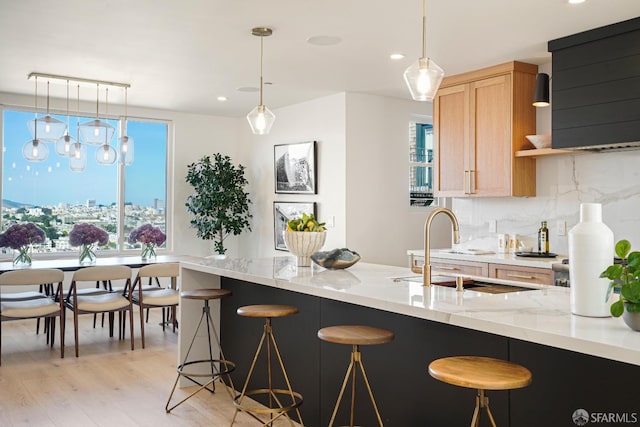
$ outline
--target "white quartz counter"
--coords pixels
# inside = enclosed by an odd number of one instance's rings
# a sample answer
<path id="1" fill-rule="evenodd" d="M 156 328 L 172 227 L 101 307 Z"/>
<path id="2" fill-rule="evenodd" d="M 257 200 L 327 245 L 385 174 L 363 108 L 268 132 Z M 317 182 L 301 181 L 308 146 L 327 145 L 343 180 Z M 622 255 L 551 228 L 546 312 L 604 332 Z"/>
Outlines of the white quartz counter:
<path id="1" fill-rule="evenodd" d="M 551 269 L 553 263 L 560 263 L 568 256 L 559 254 L 555 257 L 551 258 L 520 257 L 513 254 L 498 254 L 500 253 L 478 255 L 474 254 L 456 253 L 452 253 L 450 249 L 432 249 L 430 252 L 430 259 L 444 259 L 481 262 L 512 265 L 518 266 L 542 268 Z M 411 255 L 424 257 L 424 250 L 421 249 L 417 250 L 408 250 L 406 255 Z"/>
<path id="2" fill-rule="evenodd" d="M 619 361 L 640 365 L 640 333 L 631 331 L 620 318 L 590 318 L 571 315 L 569 303 L 569 288 L 553 287 L 503 294 L 489 294 L 466 290 L 462 293 L 441 286 L 423 287 L 409 268 L 359 263 L 346 270 L 326 270 L 315 265 L 311 267 L 296 267 L 293 256 L 255 259 L 191 260 L 181 262 L 182 268 L 223 277 L 227 277 L 310 295 L 331 299 L 499 335 Z M 476 260 L 480 255 L 471 255 Z"/>

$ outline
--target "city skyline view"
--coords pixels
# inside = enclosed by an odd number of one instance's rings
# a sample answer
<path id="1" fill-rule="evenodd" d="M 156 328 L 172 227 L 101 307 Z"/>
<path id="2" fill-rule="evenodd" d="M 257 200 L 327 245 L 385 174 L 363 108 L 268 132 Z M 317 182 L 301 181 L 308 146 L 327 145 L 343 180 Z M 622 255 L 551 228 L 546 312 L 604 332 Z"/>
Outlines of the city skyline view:
<path id="1" fill-rule="evenodd" d="M 95 200 L 96 204 L 108 206 L 117 202 L 118 165 L 99 165 L 95 159 L 95 151 L 102 147 L 94 145 L 87 145 L 87 163 L 85 171 L 81 172 L 70 171 L 68 158 L 58 155 L 55 150 L 55 142 L 46 142 L 49 152 L 48 158 L 42 162 L 32 162 L 25 160 L 22 154 L 22 148 L 25 143 L 33 139 L 26 124 L 35 117 L 33 112 L 4 110 L 3 123 L 2 200 L 30 206 L 57 206 L 61 203 L 72 205 L 84 205 L 89 200 Z M 156 200 L 166 200 L 167 123 L 128 120 L 127 135 L 134 140 L 134 160 L 132 164 L 125 167 L 125 203 L 142 206 L 154 206 Z M 115 127 L 116 131 L 110 145 L 118 150 L 118 120 L 108 120 L 109 124 Z M 73 115 L 69 120 L 69 135 L 76 137 L 78 119 Z M 66 123 L 66 116 L 51 115 L 55 118 Z M 80 124 L 93 119 L 88 117 L 80 117 Z M 39 113 L 38 118 L 45 117 Z"/>

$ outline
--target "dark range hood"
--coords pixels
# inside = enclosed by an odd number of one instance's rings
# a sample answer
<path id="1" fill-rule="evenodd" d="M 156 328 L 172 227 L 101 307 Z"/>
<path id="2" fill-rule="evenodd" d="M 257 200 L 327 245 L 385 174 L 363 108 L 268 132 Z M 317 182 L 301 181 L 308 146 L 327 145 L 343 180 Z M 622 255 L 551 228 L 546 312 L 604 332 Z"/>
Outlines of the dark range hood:
<path id="1" fill-rule="evenodd" d="M 548 49 L 552 54 L 552 147 L 558 149 L 615 150 L 640 149 L 640 17 L 554 40 L 548 42 Z"/>

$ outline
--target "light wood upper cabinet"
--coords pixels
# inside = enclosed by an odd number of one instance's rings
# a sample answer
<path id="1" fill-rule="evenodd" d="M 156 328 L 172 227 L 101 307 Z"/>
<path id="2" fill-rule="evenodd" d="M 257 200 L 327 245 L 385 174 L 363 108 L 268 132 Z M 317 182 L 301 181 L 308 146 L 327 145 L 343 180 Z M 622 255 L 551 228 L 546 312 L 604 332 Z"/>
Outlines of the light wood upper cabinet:
<path id="1" fill-rule="evenodd" d="M 489 68 L 445 78 L 434 101 L 434 157 L 435 195 L 442 197 L 474 197 L 535 196 L 535 158 L 515 158 L 515 153 L 530 145 L 524 135 L 535 134 L 535 109 L 531 104 L 531 98 L 534 90 L 537 66 L 518 62 L 511 62 Z"/>

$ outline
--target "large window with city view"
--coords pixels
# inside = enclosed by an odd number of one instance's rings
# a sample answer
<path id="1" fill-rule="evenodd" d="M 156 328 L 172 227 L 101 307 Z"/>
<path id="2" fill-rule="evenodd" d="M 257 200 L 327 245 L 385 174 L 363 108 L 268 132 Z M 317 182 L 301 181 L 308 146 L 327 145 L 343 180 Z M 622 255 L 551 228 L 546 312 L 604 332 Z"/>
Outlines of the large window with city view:
<path id="1" fill-rule="evenodd" d="M 5 109 L 2 112 L 2 216 L 1 227 L 3 231 L 14 223 L 33 222 L 45 231 L 47 241 L 31 249 L 36 258 L 39 253 L 77 251 L 69 242 L 69 233 L 75 223 L 92 223 L 109 233 L 109 244 L 97 250 L 118 252 L 139 249 L 140 243 L 129 244 L 128 238 L 131 231 L 141 225 L 149 223 L 166 233 L 167 165 L 168 130 L 169 123 L 163 121 L 127 119 L 127 135 L 133 139 L 134 156 L 131 164 L 124 165 L 117 161 L 109 166 L 96 163 L 96 150 L 101 149 L 99 145 L 85 145 L 87 152 L 86 169 L 81 172 L 71 171 L 68 157 L 57 154 L 54 142 L 45 142 L 50 153 L 44 161 L 36 162 L 26 160 L 22 154 L 23 144 L 33 139 L 26 124 L 35 117 L 33 112 Z M 51 115 L 67 124 L 69 136 L 77 137 L 77 124 L 95 119 L 88 117 L 71 117 Z M 109 119 L 108 123 L 120 130 L 119 120 Z M 118 131 L 110 144 L 117 150 Z M 5 252 L 12 249 L 2 248 Z"/>

